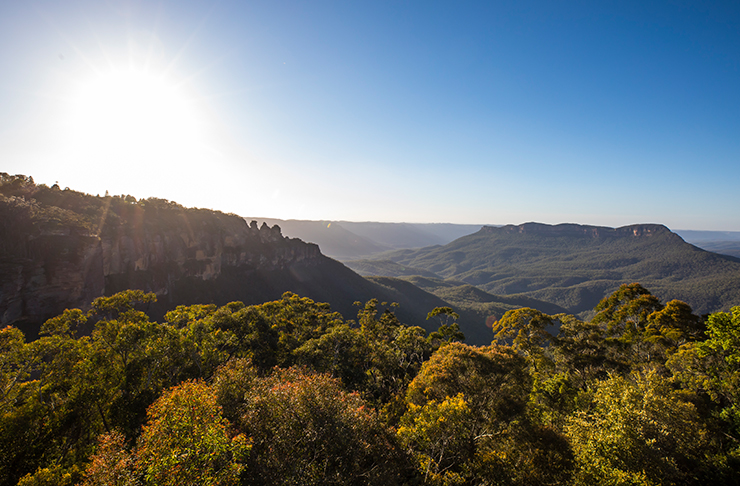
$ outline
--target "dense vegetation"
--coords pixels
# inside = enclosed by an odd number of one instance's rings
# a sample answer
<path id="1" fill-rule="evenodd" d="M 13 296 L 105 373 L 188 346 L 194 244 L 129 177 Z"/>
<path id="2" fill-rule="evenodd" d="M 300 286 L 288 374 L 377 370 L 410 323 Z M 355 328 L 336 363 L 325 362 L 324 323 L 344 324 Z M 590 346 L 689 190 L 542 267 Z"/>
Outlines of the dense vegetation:
<path id="1" fill-rule="evenodd" d="M 408 276 L 418 269 L 436 274 L 439 278 L 464 282 L 496 295 L 523 295 L 555 304 L 583 317 L 606 295 L 617 289 L 623 281 L 640 281 L 663 299 L 678 298 L 690 304 L 698 312 L 703 314 L 728 309 L 740 300 L 740 260 L 702 250 L 685 242 L 677 235 L 661 225 L 636 225 L 616 229 L 568 224 L 552 226 L 532 223 L 498 228 L 485 227 L 478 232 L 458 239 L 446 245 L 415 250 L 400 250 L 375 257 L 379 261 L 367 260 L 352 262 L 348 265 L 363 275 Z"/>
<path id="2" fill-rule="evenodd" d="M 407 484 L 412 485 L 547 484 L 740 484 L 740 307 L 700 319 L 685 303 L 674 300 L 664 304 L 638 284 L 629 284 L 600 301 L 590 322 L 565 314 L 548 315 L 530 308 L 509 310 L 493 326 L 492 345 L 480 347 L 464 345 L 452 308 L 435 308 L 428 317 L 439 322 L 435 333 L 400 323 L 392 306 L 372 300 L 358 306 L 357 321 L 346 321 L 326 305 L 287 292 L 280 300 L 252 306 L 241 304 L 180 306 L 157 323 L 141 310 L 156 297 L 136 290 L 96 299 L 88 313 L 73 308 L 44 323 L 40 339 L 30 342 L 13 326 L 0 330 L 0 485 L 216 485 Z"/>

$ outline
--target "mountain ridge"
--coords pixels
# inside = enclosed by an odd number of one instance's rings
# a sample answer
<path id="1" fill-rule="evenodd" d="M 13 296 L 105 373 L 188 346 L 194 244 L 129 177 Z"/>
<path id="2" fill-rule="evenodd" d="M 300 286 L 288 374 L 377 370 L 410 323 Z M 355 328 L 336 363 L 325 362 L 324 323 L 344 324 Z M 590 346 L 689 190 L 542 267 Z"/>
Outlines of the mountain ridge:
<path id="1" fill-rule="evenodd" d="M 614 228 L 574 224 L 546 225 L 539 222 L 497 227 L 483 227 L 479 232 L 462 237 L 446 245 L 415 250 L 407 250 L 383 253 L 382 258 L 403 266 L 422 269 L 446 279 L 459 280 L 498 295 L 523 294 L 562 306 L 572 312 L 579 313 L 591 310 L 601 298 L 624 283 L 638 281 L 664 299 L 678 298 L 686 301 L 700 313 L 728 308 L 740 300 L 740 261 L 734 257 L 712 253 L 685 242 L 681 237 L 660 224 L 637 224 Z M 352 263 L 364 266 L 366 274 L 370 274 L 373 259 Z"/>

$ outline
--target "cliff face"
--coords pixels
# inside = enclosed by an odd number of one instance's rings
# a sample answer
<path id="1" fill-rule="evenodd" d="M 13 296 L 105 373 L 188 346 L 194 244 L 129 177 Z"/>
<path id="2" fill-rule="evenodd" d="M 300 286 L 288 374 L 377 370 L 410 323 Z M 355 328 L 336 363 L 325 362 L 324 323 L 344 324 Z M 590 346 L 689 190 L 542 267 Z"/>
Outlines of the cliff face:
<path id="1" fill-rule="evenodd" d="M 95 298 L 131 288 L 154 292 L 159 296 L 153 312 L 158 315 L 178 304 L 219 303 L 229 299 L 259 302 L 265 298 L 275 298 L 290 288 L 290 284 L 274 285 L 278 277 L 301 273 L 298 269 L 325 264 L 327 259 L 321 255 L 318 246 L 283 237 L 279 227 L 249 225 L 237 216 L 202 210 L 188 210 L 175 205 L 151 208 L 133 204 L 123 205 L 112 218 L 108 218 L 97 234 L 72 226 L 40 224 L 34 218 L 34 205 L 25 204 L 27 211 L 18 211 L 5 218 L 0 237 L 3 243 L 0 255 L 0 325 L 17 325 L 33 336 L 42 322 L 68 308 L 86 308 Z M 5 217 L 9 206 L 13 209 L 24 208 L 24 204 L 4 198 Z"/>
<path id="2" fill-rule="evenodd" d="M 239 217 L 213 214 L 214 219 L 228 218 L 224 221 L 199 221 L 196 228 L 191 222 L 168 230 L 126 232 L 123 228 L 114 235 L 101 237 L 99 241 L 102 271 L 105 278 L 105 293 L 113 293 L 126 288 L 143 288 L 156 293 L 160 296 L 171 296 L 177 292 L 179 280 L 192 279 L 203 281 L 217 281 L 225 272 L 274 271 L 285 271 L 296 265 L 318 264 L 321 256 L 318 246 L 283 237 L 278 226 L 270 227 L 264 225 L 259 229 L 254 221 L 250 227 Z"/>
<path id="3" fill-rule="evenodd" d="M 43 234 L 29 239 L 22 256 L 5 257 L 0 264 L 0 324 L 33 325 L 61 312 L 66 308 L 79 307 L 79 303 L 89 302 L 93 299 L 104 294 L 104 278 L 102 260 L 102 252 L 99 239 L 94 237 L 69 234 Z"/>
<path id="4" fill-rule="evenodd" d="M 655 224 L 638 224 L 615 228 L 574 224 L 567 224 L 550 225 L 539 223 L 525 223 L 520 225 L 508 225 L 501 227 L 485 227 L 481 229 L 481 234 L 528 234 L 546 237 L 553 236 L 587 237 L 594 238 L 625 237 L 647 237 L 657 235 L 676 235 L 663 225 Z"/>

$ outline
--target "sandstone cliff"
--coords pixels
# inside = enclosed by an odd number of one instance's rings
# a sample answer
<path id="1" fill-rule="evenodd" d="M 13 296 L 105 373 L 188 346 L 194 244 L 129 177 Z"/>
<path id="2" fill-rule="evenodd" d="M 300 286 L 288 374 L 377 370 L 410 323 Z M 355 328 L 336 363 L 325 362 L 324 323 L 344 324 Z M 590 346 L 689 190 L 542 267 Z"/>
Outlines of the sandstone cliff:
<path id="1" fill-rule="evenodd" d="M 156 317 L 179 304 L 210 303 L 222 304 L 235 300 L 258 303 L 277 298 L 287 290 L 334 303 L 337 309 L 352 312 L 351 302 L 373 296 L 372 284 L 338 263 L 322 255 L 317 245 L 284 237 L 278 226 L 248 224 L 239 216 L 201 209 L 189 209 L 164 200 L 152 199 L 137 201 L 129 196 L 99 197 L 33 184 L 33 179 L 3 174 L 0 178 L 0 288 L 0 324 L 17 326 L 33 336 L 44 321 L 68 308 L 87 308 L 94 298 L 131 288 L 155 292 L 159 300 L 149 311 Z"/>

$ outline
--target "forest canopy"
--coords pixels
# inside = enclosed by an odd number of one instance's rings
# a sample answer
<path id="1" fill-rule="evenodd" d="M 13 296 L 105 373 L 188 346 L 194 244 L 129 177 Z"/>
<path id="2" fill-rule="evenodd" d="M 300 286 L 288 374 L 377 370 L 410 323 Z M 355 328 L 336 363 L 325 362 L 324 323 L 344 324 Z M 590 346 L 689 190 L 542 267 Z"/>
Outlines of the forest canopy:
<path id="1" fill-rule="evenodd" d="M 639 284 L 626 284 L 600 302 L 589 322 L 567 314 L 548 315 L 530 308 L 510 310 L 494 323 L 490 346 L 466 346 L 452 308 L 436 308 L 428 314 L 441 325 L 435 334 L 400 323 L 391 304 L 371 300 L 359 306 L 356 320 L 346 320 L 327 305 L 288 292 L 279 300 L 248 306 L 243 304 L 179 306 L 158 323 L 143 311 L 156 296 L 135 289 L 96 299 L 87 313 L 73 308 L 44 323 L 39 339 L 27 343 L 22 331 L 8 326 L 0 334 L 0 485 L 84 484 L 93 485 L 202 484 L 206 485 L 371 484 L 447 485 L 500 484 L 738 484 L 740 480 L 740 307 L 700 318 L 682 301 L 661 302 Z"/>

